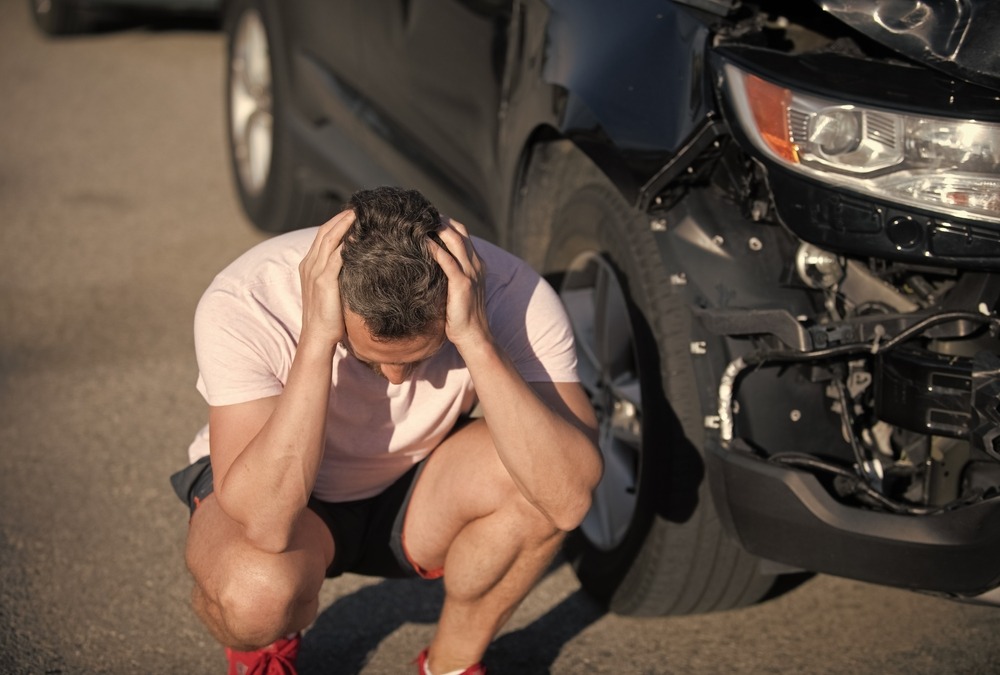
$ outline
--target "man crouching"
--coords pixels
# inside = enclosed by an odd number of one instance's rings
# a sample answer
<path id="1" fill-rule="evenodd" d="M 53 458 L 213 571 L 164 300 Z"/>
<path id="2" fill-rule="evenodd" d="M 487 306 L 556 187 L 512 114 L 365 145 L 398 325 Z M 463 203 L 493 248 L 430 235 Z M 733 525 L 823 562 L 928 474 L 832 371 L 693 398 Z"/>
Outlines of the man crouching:
<path id="1" fill-rule="evenodd" d="M 300 632 L 316 618 L 322 581 L 346 572 L 389 577 L 444 577 L 445 597 L 434 639 L 417 659 L 420 673 L 482 673 L 481 660 L 490 642 L 549 565 L 565 535 L 583 520 L 602 470 L 593 409 L 577 378 L 572 329 L 556 294 L 525 262 L 470 234 L 462 224 L 442 217 L 419 193 L 390 187 L 355 193 L 346 209 L 321 227 L 288 233 L 257 245 L 218 275 L 199 303 L 195 323 L 200 388 L 209 405 L 209 423 L 191 447 L 192 465 L 174 477 L 175 487 L 192 508 L 186 556 L 195 581 L 193 607 L 217 640 L 226 646 L 231 672 L 293 672 Z M 482 416 L 468 417 L 477 403 Z"/>

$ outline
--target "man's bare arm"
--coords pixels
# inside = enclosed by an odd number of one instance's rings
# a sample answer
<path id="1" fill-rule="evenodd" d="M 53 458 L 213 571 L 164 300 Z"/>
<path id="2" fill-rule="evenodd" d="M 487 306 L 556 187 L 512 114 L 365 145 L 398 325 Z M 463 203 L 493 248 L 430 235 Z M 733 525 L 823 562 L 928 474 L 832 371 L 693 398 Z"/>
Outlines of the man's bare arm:
<path id="1" fill-rule="evenodd" d="M 285 550 L 291 538 L 293 525 L 306 505 L 316 480 L 323 454 L 334 350 L 343 336 L 343 320 L 337 279 L 340 268 L 339 245 L 354 218 L 351 212 L 343 212 L 321 227 L 311 248 L 300 266 L 303 294 L 303 327 L 288 379 L 281 395 L 246 403 L 210 409 L 211 451 L 217 498 L 222 509 L 245 528 L 249 540 L 262 549 L 275 552 Z"/>
<path id="2" fill-rule="evenodd" d="M 501 460 L 524 496 L 556 526 L 564 530 L 573 529 L 581 522 L 590 505 L 592 492 L 600 478 L 603 464 L 596 443 L 596 419 L 586 394 L 577 383 L 527 384 L 493 339 L 486 320 L 482 265 L 463 226 L 453 221 L 438 233 L 448 252 L 432 243 L 436 259 L 448 277 L 449 285 L 446 333 L 462 356 L 472 376 L 488 426 Z"/>
<path id="3" fill-rule="evenodd" d="M 590 507 L 592 492 L 601 476 L 602 463 L 596 444 L 596 420 L 588 399 L 578 383 L 527 384 L 503 354 L 491 345 L 476 355 L 463 354 L 473 378 L 487 424 L 501 460 L 525 497 L 558 528 L 568 531 L 579 525 Z"/>
<path id="4" fill-rule="evenodd" d="M 292 535 L 292 527 L 307 502 L 315 482 L 322 456 L 328 400 L 330 391 L 332 350 L 305 349 L 300 345 L 286 387 L 279 396 L 237 405 L 211 408 L 209 420 L 211 451 L 217 498 L 223 510 L 232 518 L 244 526 L 248 539 L 261 549 L 276 552 L 284 551 Z"/>

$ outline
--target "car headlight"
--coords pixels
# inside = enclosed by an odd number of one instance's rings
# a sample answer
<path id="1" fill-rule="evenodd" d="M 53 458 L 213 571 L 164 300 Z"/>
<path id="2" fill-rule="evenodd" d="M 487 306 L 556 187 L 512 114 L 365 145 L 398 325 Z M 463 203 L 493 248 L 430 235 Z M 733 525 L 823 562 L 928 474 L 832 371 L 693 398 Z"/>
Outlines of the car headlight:
<path id="1" fill-rule="evenodd" d="M 961 217 L 1000 223 L 1000 124 L 898 112 L 838 101 L 789 89 L 725 64 L 726 85 L 744 131 L 760 151 L 787 168 L 822 181 L 896 202 Z"/>

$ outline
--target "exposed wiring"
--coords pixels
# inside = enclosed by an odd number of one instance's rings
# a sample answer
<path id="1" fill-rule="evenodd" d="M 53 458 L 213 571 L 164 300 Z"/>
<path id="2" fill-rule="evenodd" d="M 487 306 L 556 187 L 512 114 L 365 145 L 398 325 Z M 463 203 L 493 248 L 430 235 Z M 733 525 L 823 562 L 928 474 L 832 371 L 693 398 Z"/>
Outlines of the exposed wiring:
<path id="1" fill-rule="evenodd" d="M 840 379 L 835 379 L 834 384 L 837 390 L 841 421 L 845 428 L 846 435 L 853 452 L 857 466 L 856 470 L 859 476 L 863 478 L 868 486 L 873 488 L 871 477 L 865 467 L 871 463 L 866 457 L 863 449 L 854 431 L 854 419 L 849 407 L 851 405 L 844 382 Z"/>
<path id="2" fill-rule="evenodd" d="M 882 336 L 877 333 L 874 341 L 851 343 L 805 352 L 797 352 L 789 350 L 782 350 L 750 354 L 744 359 L 747 365 L 756 365 L 772 361 L 793 362 L 810 361 L 861 353 L 874 353 L 891 349 L 932 327 L 947 322 L 964 320 L 1000 326 L 1000 318 L 967 311 L 951 311 L 928 316 L 916 322 L 888 340 L 881 341 Z"/>
<path id="3" fill-rule="evenodd" d="M 951 311 L 928 316 L 908 327 L 893 337 L 883 341 L 884 332 L 876 332 L 875 340 L 844 344 L 805 352 L 789 350 L 760 351 L 738 357 L 728 364 L 720 380 L 717 399 L 720 435 L 723 447 L 728 447 L 733 437 L 734 424 L 732 406 L 736 391 L 738 378 L 750 366 L 758 367 L 772 363 L 791 363 L 815 361 L 858 354 L 874 354 L 887 351 L 910 339 L 931 327 L 948 322 L 965 320 L 1000 327 L 1000 320 L 997 316 L 965 311 Z"/>
<path id="4" fill-rule="evenodd" d="M 927 507 L 911 505 L 894 500 L 877 491 L 853 471 L 845 467 L 807 455 L 803 455 L 795 453 L 784 453 L 771 456 L 768 460 L 772 463 L 822 471 L 836 475 L 848 481 L 856 494 L 861 494 L 873 500 L 888 510 L 896 514 L 919 515 L 928 515 L 945 511 L 967 501 L 955 502 L 939 507 Z"/>
<path id="5" fill-rule="evenodd" d="M 757 352 L 738 357 L 729 363 L 720 379 L 718 391 L 718 406 L 720 436 L 723 448 L 729 448 L 733 438 L 734 428 L 733 404 L 737 390 L 737 382 L 742 373 L 752 366 L 760 367 L 766 364 L 782 364 L 814 361 L 858 354 L 874 354 L 890 350 L 934 326 L 953 321 L 970 321 L 989 324 L 995 329 L 1000 327 L 1000 318 L 992 315 L 963 311 L 951 311 L 925 317 L 886 340 L 884 330 L 877 331 L 871 341 L 844 344 L 806 352 L 786 350 Z M 836 380 L 842 423 L 846 425 L 849 441 L 858 467 L 856 471 L 812 456 L 798 453 L 781 453 L 768 458 L 769 462 L 826 472 L 842 478 L 849 483 L 853 492 L 865 496 L 892 513 L 915 515 L 928 515 L 943 512 L 961 505 L 978 501 L 983 495 L 971 495 L 942 506 L 916 506 L 891 499 L 872 486 L 865 475 L 865 456 L 853 429 L 853 420 L 848 406 L 849 402 L 844 382 Z"/>

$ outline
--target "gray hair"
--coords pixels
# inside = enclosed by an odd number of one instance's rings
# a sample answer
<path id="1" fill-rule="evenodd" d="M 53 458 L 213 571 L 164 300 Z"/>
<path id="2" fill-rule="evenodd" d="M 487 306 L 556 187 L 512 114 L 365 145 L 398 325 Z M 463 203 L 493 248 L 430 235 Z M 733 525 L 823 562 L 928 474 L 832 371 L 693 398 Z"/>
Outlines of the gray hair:
<path id="1" fill-rule="evenodd" d="M 447 295 L 447 278 L 433 257 L 427 244 L 428 235 L 441 228 L 441 216 L 435 207 L 418 191 L 391 187 L 381 187 L 354 193 L 346 207 L 355 211 L 356 219 L 344 240 L 342 250 L 343 267 L 340 273 L 340 288 L 342 300 L 347 307 L 362 318 L 374 339 L 385 341 L 426 335 L 444 320 Z"/>

